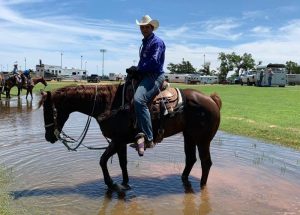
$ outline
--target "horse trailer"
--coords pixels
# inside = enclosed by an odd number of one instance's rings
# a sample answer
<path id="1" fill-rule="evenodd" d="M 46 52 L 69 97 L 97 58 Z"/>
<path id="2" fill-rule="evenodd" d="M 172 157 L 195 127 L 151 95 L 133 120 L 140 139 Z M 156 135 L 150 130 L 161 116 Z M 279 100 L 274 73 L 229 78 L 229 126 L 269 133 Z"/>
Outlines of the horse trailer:
<path id="1" fill-rule="evenodd" d="M 287 84 L 290 85 L 300 85 L 300 74 L 289 74 L 285 75 L 287 76 Z"/>
<path id="2" fill-rule="evenodd" d="M 286 69 L 286 68 L 284 64 L 269 64 L 265 66 L 257 66 L 256 71 L 256 86 L 269 86 L 268 80 L 270 76 L 271 70 L 272 72 L 271 86 L 273 86 L 285 87 L 285 86 L 287 82 Z"/>

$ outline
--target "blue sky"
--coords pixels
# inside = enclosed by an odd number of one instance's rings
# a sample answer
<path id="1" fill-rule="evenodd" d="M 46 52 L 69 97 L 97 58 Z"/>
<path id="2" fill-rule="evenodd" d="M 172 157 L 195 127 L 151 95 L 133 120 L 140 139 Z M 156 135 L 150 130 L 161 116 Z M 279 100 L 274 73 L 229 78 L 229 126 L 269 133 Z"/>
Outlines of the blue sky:
<path id="1" fill-rule="evenodd" d="M 97 73 L 102 74 L 102 55 L 99 49 L 106 49 L 104 65 L 104 73 L 125 73 L 125 69 L 138 62 L 138 52 L 142 37 L 135 21 L 147 13 L 154 19 L 159 19 L 160 27 L 155 33 L 164 40 L 167 48 L 166 52 L 165 71 L 167 72 L 166 66 L 170 63 L 180 63 L 183 58 L 190 61 L 197 69 L 201 68 L 204 62 L 211 62 L 211 69 L 217 69 L 220 63 L 217 59 L 219 52 L 242 54 L 246 52 L 251 54 L 257 62 L 263 60 L 263 64 L 272 63 L 284 63 L 291 60 L 300 64 L 300 0 L 248 0 L 213 0 L 209 1 L 189 0 L 138 0 L 76 0 L 72 1 L 56 0 L 0 0 L 0 63 L 3 70 L 12 70 L 13 63 L 17 61 L 21 68 L 25 69 L 25 57 L 27 68 L 34 68 L 41 58 L 44 64 L 60 65 L 62 56 L 63 67 L 73 67 L 87 69 L 90 73 Z"/>

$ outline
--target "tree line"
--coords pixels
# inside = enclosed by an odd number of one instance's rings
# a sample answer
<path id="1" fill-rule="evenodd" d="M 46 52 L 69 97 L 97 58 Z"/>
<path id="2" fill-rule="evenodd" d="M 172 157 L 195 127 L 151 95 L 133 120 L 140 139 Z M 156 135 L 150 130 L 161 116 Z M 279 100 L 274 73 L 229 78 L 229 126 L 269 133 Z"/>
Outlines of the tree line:
<path id="1" fill-rule="evenodd" d="M 248 70 L 253 69 L 257 66 L 262 64 L 262 61 L 259 61 L 257 65 L 251 54 L 245 53 L 242 55 L 238 55 L 234 52 L 227 54 L 222 52 L 218 54 L 218 60 L 220 61 L 219 72 L 210 69 L 210 63 L 208 62 L 201 66 L 204 67 L 199 69 L 194 68 L 192 64 L 187 60 L 186 62 L 183 58 L 182 62 L 177 64 L 171 63 L 168 64 L 167 68 L 171 73 L 182 74 L 191 74 L 212 75 L 218 75 L 219 80 L 226 80 L 229 71 L 235 71 L 234 76 L 239 76 L 241 70 Z M 290 74 L 300 74 L 300 66 L 295 62 L 291 61 L 287 61 L 285 65 L 286 65 L 287 73 Z"/>

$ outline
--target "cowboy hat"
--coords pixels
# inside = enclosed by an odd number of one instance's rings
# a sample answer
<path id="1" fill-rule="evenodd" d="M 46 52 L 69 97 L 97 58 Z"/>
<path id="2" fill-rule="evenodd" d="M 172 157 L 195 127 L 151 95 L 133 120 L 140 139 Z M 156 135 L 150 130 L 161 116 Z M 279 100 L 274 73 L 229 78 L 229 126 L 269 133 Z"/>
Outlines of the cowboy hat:
<path id="1" fill-rule="evenodd" d="M 152 18 L 148 15 L 145 15 L 145 17 L 144 15 L 140 21 L 136 20 L 136 24 L 139 25 L 147 25 L 149 24 L 153 26 L 155 31 L 159 26 L 159 24 L 158 20 L 156 20 L 150 19 Z"/>

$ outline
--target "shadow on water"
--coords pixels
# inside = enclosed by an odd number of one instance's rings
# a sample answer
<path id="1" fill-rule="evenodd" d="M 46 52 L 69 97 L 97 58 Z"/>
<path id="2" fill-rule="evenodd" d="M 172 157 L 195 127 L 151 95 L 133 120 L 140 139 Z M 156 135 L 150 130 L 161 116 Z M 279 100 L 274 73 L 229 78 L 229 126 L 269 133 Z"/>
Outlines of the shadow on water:
<path id="1" fill-rule="evenodd" d="M 191 176 L 190 181 L 195 183 L 195 189 L 192 187 L 185 187 L 182 183 L 179 175 L 172 174 L 174 175 L 168 175 L 163 178 L 153 177 L 131 177 L 131 183 L 132 189 L 122 192 L 113 191 L 108 189 L 104 186 L 104 180 L 98 180 L 88 181 L 72 186 L 67 186 L 61 187 L 51 188 L 29 189 L 19 190 L 12 192 L 12 196 L 16 199 L 30 197 L 45 196 L 78 194 L 91 199 L 102 197 L 107 194 L 111 198 L 114 194 L 118 195 L 116 197 L 127 200 L 140 196 L 148 197 L 150 198 L 174 194 L 190 193 L 201 192 L 199 184 L 199 179 L 195 177 Z M 121 176 L 116 176 L 116 178 L 121 178 Z M 144 186 L 151 185 L 151 187 L 146 187 Z M 142 186 L 145 189 L 140 189 Z M 161 188 L 163 185 L 164 189 Z"/>

